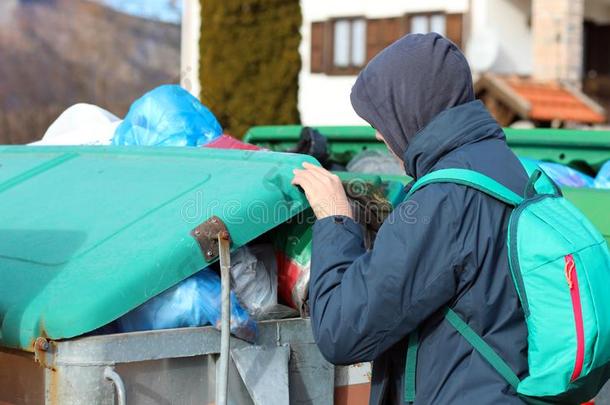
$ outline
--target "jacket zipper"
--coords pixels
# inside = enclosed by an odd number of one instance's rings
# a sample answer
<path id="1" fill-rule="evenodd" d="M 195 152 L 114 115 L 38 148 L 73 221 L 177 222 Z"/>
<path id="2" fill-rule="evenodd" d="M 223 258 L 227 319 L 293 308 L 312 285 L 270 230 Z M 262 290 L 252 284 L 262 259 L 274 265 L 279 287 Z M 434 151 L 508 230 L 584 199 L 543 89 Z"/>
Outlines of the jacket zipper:
<path id="1" fill-rule="evenodd" d="M 575 364 L 570 381 L 575 381 L 580 375 L 582 370 L 584 359 L 584 331 L 582 311 L 578 280 L 575 262 L 572 254 L 565 256 L 565 273 L 570 292 L 575 322 L 577 345 Z"/>

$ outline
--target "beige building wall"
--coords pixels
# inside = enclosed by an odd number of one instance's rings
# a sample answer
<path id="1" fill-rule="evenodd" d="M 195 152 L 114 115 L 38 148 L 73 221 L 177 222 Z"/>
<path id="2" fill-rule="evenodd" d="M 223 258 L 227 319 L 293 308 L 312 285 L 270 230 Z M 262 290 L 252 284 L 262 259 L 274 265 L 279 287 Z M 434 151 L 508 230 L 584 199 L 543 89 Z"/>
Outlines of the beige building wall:
<path id="1" fill-rule="evenodd" d="M 533 78 L 547 80 L 560 80 L 565 81 L 580 88 L 582 76 L 583 40 L 584 0 L 532 0 L 532 28 L 534 63 Z"/>
<path id="2" fill-rule="evenodd" d="M 180 85 L 196 97 L 199 98 L 201 89 L 199 74 L 200 41 L 201 23 L 201 0 L 184 0 L 181 28 L 181 56 Z"/>

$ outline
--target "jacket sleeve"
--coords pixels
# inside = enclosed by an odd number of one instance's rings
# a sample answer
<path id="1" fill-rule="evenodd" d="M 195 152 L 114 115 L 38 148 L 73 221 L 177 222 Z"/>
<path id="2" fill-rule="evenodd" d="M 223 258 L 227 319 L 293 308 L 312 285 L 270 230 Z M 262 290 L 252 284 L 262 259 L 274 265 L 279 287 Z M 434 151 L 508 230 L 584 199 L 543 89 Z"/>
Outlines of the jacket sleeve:
<path id="1" fill-rule="evenodd" d="M 309 292 L 313 333 L 319 348 L 326 359 L 335 364 L 348 364 L 373 360 L 412 331 L 423 321 L 446 304 L 456 295 L 460 274 L 460 244 L 456 237 L 460 226 L 455 204 L 446 192 L 439 194 L 440 188 L 449 189 L 456 185 L 439 185 L 434 187 L 434 195 L 426 188 L 415 194 L 414 198 L 399 205 L 386 220 L 378 232 L 373 249 L 367 252 L 364 247 L 362 228 L 348 217 L 328 217 L 316 222 L 313 229 L 313 246 Z"/>

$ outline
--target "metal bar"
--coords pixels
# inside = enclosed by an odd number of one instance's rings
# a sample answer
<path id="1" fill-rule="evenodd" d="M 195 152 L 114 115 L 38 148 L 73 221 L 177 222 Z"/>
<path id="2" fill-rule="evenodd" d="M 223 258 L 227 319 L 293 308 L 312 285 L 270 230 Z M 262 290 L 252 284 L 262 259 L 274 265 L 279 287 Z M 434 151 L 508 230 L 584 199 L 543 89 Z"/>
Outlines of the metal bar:
<path id="1" fill-rule="evenodd" d="M 216 355 L 220 353 L 220 334 L 212 326 L 200 327 L 158 330 L 108 335 L 91 336 L 51 342 L 52 350 L 48 350 L 43 366 L 52 368 L 58 366 L 104 366 L 109 365 L 179 357 L 188 357 L 212 354 Z M 265 345 L 276 345 L 293 342 L 308 343 L 314 343 L 309 319 L 300 319 L 271 320 L 258 322 L 258 343 Z M 247 347 L 248 343 L 239 339 L 234 339 L 230 342 L 232 348 Z M 9 349 L 0 348 L 0 353 Z"/>
<path id="2" fill-rule="evenodd" d="M 112 382 L 115 388 L 117 396 L 118 401 L 118 405 L 126 405 L 126 400 L 125 387 L 122 379 L 118 373 L 111 367 L 107 366 L 104 370 L 104 377 L 108 380 Z"/>
<path id="3" fill-rule="evenodd" d="M 230 301 L 230 244 L 227 231 L 218 233 L 219 251 L 219 256 L 221 275 L 221 310 L 221 334 L 220 357 L 217 377 L 216 394 L 216 404 L 221 405 L 226 405 L 227 401 L 228 385 L 228 373 L 230 345 L 230 318 L 231 314 Z"/>

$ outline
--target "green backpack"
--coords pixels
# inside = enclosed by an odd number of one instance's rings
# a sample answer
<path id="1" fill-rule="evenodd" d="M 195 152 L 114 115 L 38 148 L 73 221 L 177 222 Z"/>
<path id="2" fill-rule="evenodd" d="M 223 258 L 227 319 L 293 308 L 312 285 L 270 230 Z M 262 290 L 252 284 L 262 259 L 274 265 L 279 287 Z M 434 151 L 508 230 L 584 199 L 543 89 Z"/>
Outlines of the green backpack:
<path id="1" fill-rule="evenodd" d="M 474 188 L 514 207 L 510 218 L 507 241 L 510 271 L 525 315 L 528 333 L 528 357 L 529 375 L 520 380 L 507 363 L 463 320 L 452 309 L 446 308 L 445 318 L 507 381 L 527 403 L 577 403 L 589 400 L 596 395 L 610 376 L 610 254 L 604 238 L 581 212 L 563 197 L 558 187 L 538 168 L 526 167 L 531 176 L 523 198 L 492 179 L 475 171 L 463 169 L 446 169 L 435 171 L 418 180 L 408 193 L 407 198 L 419 189 L 432 183 L 456 183 Z M 415 399 L 415 375 L 418 339 L 417 333 L 412 333 L 409 340 L 405 373 L 405 401 L 410 402 Z"/>

